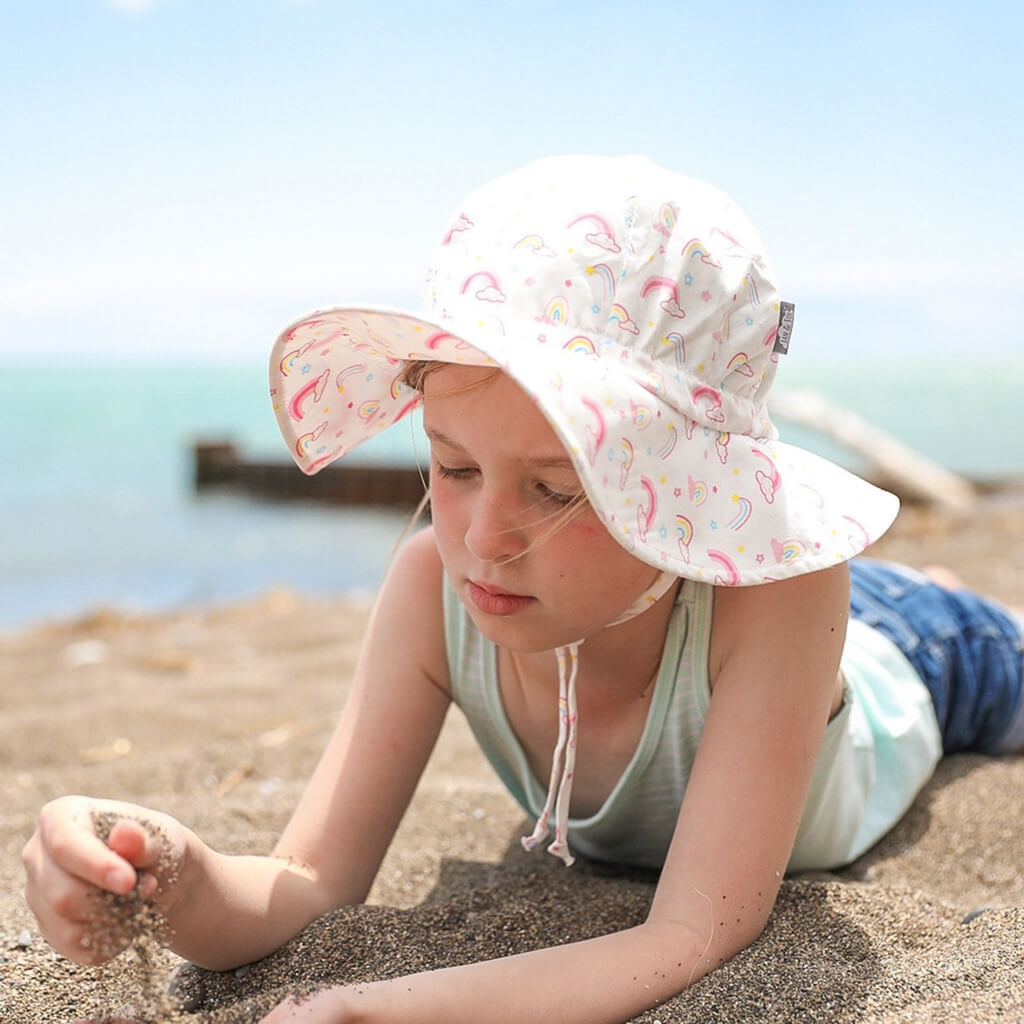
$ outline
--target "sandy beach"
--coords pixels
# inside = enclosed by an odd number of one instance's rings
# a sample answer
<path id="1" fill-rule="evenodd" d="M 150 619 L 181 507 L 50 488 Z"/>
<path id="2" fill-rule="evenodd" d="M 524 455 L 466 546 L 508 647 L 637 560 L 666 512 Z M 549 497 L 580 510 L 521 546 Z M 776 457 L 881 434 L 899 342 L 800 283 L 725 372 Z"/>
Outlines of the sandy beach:
<path id="1" fill-rule="evenodd" d="M 655 879 L 579 863 L 569 871 L 553 858 L 520 850 L 524 819 L 477 751 L 458 712 L 453 712 L 408 814 L 378 876 L 369 905 L 330 913 L 265 961 L 220 976 L 182 966 L 173 955 L 144 946 L 99 969 L 79 968 L 50 951 L 23 902 L 20 851 L 45 800 L 70 791 L 121 798 L 176 814 L 212 844 L 228 852 L 266 852 L 284 824 L 342 705 L 368 608 L 340 598 L 312 601 L 282 589 L 243 604 L 142 618 L 107 609 L 0 637 L 0 1022 L 50 1024 L 115 1016 L 147 1024 L 250 1024 L 289 992 L 337 982 L 387 977 L 594 935 L 642 921 Z M 637 1018 L 642 1022 L 907 1022 L 1024 1020 L 1024 758 L 1001 760 L 963 755 L 947 759 L 903 822 L 868 854 L 840 873 L 787 879 L 766 933 L 750 948 L 683 995 Z M 946 564 L 976 588 L 1024 606 L 1024 487 L 1014 487 L 985 496 L 968 517 L 908 507 L 872 554 L 917 565 Z"/>

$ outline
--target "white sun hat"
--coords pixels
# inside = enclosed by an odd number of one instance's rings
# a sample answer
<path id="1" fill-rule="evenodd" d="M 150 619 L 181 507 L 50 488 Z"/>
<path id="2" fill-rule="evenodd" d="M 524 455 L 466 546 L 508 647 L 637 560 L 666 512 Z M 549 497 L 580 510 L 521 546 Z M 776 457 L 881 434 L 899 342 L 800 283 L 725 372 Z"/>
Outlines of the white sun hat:
<path id="1" fill-rule="evenodd" d="M 419 396 L 399 381 L 405 361 L 422 359 L 499 367 L 532 397 L 570 454 L 587 497 L 611 534 L 632 554 L 667 573 L 720 585 L 760 584 L 833 566 L 858 554 L 891 525 L 898 499 L 810 452 L 780 442 L 766 407 L 767 394 L 789 340 L 794 307 L 781 301 L 755 229 L 731 199 L 714 187 L 658 167 L 645 158 L 569 156 L 540 160 L 478 189 L 458 208 L 433 256 L 422 309 L 413 311 L 348 304 L 315 312 L 286 327 L 274 345 L 270 368 L 271 392 L 280 428 L 300 469 L 312 474 L 394 423 L 419 403 Z"/>

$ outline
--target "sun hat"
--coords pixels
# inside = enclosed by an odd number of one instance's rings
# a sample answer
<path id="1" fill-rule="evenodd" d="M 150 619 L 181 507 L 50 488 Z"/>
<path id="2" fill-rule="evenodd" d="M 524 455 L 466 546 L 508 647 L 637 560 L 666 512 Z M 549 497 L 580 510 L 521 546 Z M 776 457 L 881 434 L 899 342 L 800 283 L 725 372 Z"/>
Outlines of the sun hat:
<path id="1" fill-rule="evenodd" d="M 859 553 L 889 526 L 899 501 L 823 458 L 780 441 L 765 402 L 789 341 L 794 308 L 781 300 L 756 231 L 737 205 L 717 187 L 668 171 L 641 157 L 565 156 L 536 161 L 471 193 L 452 218 L 430 264 L 422 309 L 416 312 L 354 304 L 320 310 L 293 322 L 277 338 L 270 361 L 271 394 L 279 426 L 300 469 L 312 474 L 400 419 L 421 400 L 398 379 L 405 361 L 421 359 L 499 367 L 532 397 L 570 454 L 588 499 L 610 532 L 630 553 L 667 573 L 720 585 L 758 585 L 835 565 Z"/>

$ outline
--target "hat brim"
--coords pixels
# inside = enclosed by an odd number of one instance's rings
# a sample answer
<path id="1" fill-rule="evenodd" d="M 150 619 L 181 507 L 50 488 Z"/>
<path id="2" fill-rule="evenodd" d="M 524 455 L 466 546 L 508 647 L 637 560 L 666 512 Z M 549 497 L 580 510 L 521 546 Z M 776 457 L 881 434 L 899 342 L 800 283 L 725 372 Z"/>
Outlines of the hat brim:
<path id="1" fill-rule="evenodd" d="M 672 406 L 649 373 L 598 354 L 547 325 L 522 325 L 535 333 L 536 345 L 496 332 L 486 320 L 454 326 L 399 309 L 358 305 L 321 310 L 292 322 L 277 338 L 270 360 L 271 393 L 279 427 L 299 468 L 313 474 L 396 422 L 419 404 L 419 396 L 399 381 L 406 362 L 422 360 L 495 367 L 508 374 L 536 403 L 571 456 L 588 499 L 614 538 L 640 560 L 677 575 L 719 585 L 754 585 L 834 566 L 859 554 L 889 527 L 900 507 L 897 498 L 815 454 L 777 440 L 719 431 Z"/>

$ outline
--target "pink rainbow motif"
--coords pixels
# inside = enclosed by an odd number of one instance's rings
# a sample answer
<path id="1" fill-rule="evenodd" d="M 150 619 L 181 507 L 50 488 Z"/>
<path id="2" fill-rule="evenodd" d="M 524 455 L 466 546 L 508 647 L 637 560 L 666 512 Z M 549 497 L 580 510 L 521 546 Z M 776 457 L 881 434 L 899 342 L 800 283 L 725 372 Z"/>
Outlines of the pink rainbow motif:
<path id="1" fill-rule="evenodd" d="M 752 377 L 754 372 L 749 362 L 749 358 L 746 352 L 739 352 L 730 359 L 727 365 L 729 371 L 737 372 L 748 377 Z"/>
<path id="2" fill-rule="evenodd" d="M 623 439 L 622 444 L 622 464 L 620 468 L 620 490 L 624 490 L 627 482 L 628 476 L 634 460 L 634 451 L 632 443 L 627 439 Z"/>
<path id="3" fill-rule="evenodd" d="M 678 300 L 678 289 L 676 283 L 670 279 L 662 276 L 653 276 L 648 278 L 643 287 L 641 293 L 641 298 L 646 298 L 651 291 L 658 289 L 668 290 L 672 299 Z"/>
<path id="4" fill-rule="evenodd" d="M 279 370 L 282 376 L 287 376 L 292 370 L 295 362 L 303 356 L 311 348 L 320 343 L 318 339 L 314 339 L 299 348 L 288 353 L 283 357 L 279 364 Z"/>
<path id="5" fill-rule="evenodd" d="M 475 280 L 479 278 L 485 282 L 484 287 L 474 293 L 476 298 L 490 302 L 505 302 L 506 298 L 495 275 L 487 271 L 477 271 L 466 278 L 461 287 L 460 293 L 465 294 Z"/>
<path id="6" fill-rule="evenodd" d="M 671 233 L 675 226 L 677 217 L 677 210 L 670 204 L 666 203 L 660 205 L 657 218 L 653 223 L 653 228 L 665 237 L 670 237 Z"/>
<path id="7" fill-rule="evenodd" d="M 719 236 L 727 241 L 732 248 L 744 249 L 738 240 L 719 227 L 713 227 L 711 231 L 712 236 Z"/>
<path id="8" fill-rule="evenodd" d="M 634 425 L 641 430 L 647 427 L 652 421 L 652 417 L 651 410 L 646 406 L 629 400 L 630 412 L 630 417 Z"/>
<path id="9" fill-rule="evenodd" d="M 450 339 L 454 341 L 459 340 L 450 334 L 441 330 L 430 335 L 424 343 L 425 347 L 429 350 L 436 350 L 440 345 L 444 339 Z"/>
<path id="10" fill-rule="evenodd" d="M 713 422 L 722 422 L 725 417 L 721 410 L 722 404 L 721 394 L 713 387 L 706 385 L 699 385 L 691 390 L 692 398 L 698 409 L 704 401 L 704 413 L 707 419 Z"/>
<path id="11" fill-rule="evenodd" d="M 676 513 L 676 527 L 680 534 L 678 541 L 679 552 L 688 565 L 690 561 L 690 554 L 689 549 L 694 533 L 692 522 L 684 515 Z"/>
<path id="12" fill-rule="evenodd" d="M 756 283 L 751 275 L 748 272 L 744 277 L 743 283 L 747 288 L 749 301 L 754 305 L 758 305 L 760 302 L 759 294 L 757 288 Z"/>
<path id="13" fill-rule="evenodd" d="M 738 504 L 738 510 L 735 516 L 727 524 L 728 529 L 739 530 L 747 523 L 752 513 L 752 505 L 750 501 L 743 497 L 736 496 L 732 499 Z"/>
<path id="14" fill-rule="evenodd" d="M 701 240 L 697 238 L 693 238 L 687 242 L 682 251 L 682 255 L 687 259 L 698 258 L 705 264 L 716 269 L 720 269 L 720 265 L 711 255 L 708 249 Z"/>
<path id="15" fill-rule="evenodd" d="M 674 424 L 670 422 L 667 426 L 667 439 L 664 445 L 658 454 L 660 459 L 666 459 L 673 453 L 678 441 L 678 432 Z"/>
<path id="16" fill-rule="evenodd" d="M 308 454 L 308 448 L 323 434 L 327 427 L 327 422 L 326 420 L 312 431 L 302 435 L 298 438 L 295 447 L 296 453 L 300 459 L 305 459 Z"/>
<path id="17" fill-rule="evenodd" d="M 781 482 L 781 477 L 772 459 L 763 452 L 756 449 L 751 449 L 751 454 L 760 458 L 767 463 L 768 471 L 758 469 L 754 475 L 765 501 L 769 504 L 773 504 Z"/>
<path id="18" fill-rule="evenodd" d="M 596 349 L 592 340 L 582 335 L 577 335 L 570 339 L 563 345 L 563 349 L 565 350 L 593 355 L 596 354 Z"/>
<path id="19" fill-rule="evenodd" d="M 325 369 L 317 378 L 306 385 L 295 394 L 289 404 L 289 413 L 293 421 L 298 422 L 302 420 L 304 415 L 303 404 L 312 395 L 314 403 L 320 402 L 330 375 L 330 371 Z"/>
<path id="20" fill-rule="evenodd" d="M 615 277 L 611 269 L 607 264 L 601 263 L 597 263 L 589 267 L 586 271 L 588 275 L 596 275 L 602 281 L 604 289 L 604 297 L 606 300 L 614 297 L 616 290 L 616 282 Z"/>
<path id="21" fill-rule="evenodd" d="M 513 249 L 527 248 L 535 252 L 543 248 L 544 244 L 543 240 L 540 235 L 532 234 L 523 237 L 513 245 Z"/>
<path id="22" fill-rule="evenodd" d="M 729 432 L 719 431 L 715 441 L 715 449 L 722 464 L 727 464 L 728 460 L 728 446 L 730 442 L 731 436 Z"/>
<path id="23" fill-rule="evenodd" d="M 734 562 L 724 553 L 718 550 L 708 549 L 707 555 L 724 568 L 726 575 L 724 576 L 715 574 L 714 585 L 737 586 L 740 581 L 740 574 Z"/>
<path id="24" fill-rule="evenodd" d="M 473 226 L 473 222 L 466 217 L 465 214 L 460 213 L 457 220 L 448 231 L 442 240 L 441 245 L 446 246 L 450 244 L 455 233 L 467 230 Z"/>
<path id="25" fill-rule="evenodd" d="M 687 480 L 688 488 L 688 494 L 691 501 L 696 507 L 700 507 L 707 499 L 708 495 L 708 490 L 706 482 L 699 480 L 695 480 L 692 476 L 688 476 Z"/>
<path id="26" fill-rule="evenodd" d="M 329 322 L 327 319 L 315 319 L 311 320 L 305 320 L 285 332 L 282 340 L 289 342 L 293 341 L 299 332 L 304 332 L 313 328 L 319 327 Z M 319 339 L 315 339 L 303 347 L 302 351 L 308 349 L 311 345 L 316 344 Z"/>
<path id="27" fill-rule="evenodd" d="M 344 368 L 336 374 L 335 382 L 336 388 L 340 393 L 345 389 L 344 380 L 348 377 L 365 371 L 365 364 L 354 364 Z"/>
<path id="28" fill-rule="evenodd" d="M 640 504 L 637 510 L 637 518 L 638 532 L 641 542 L 646 542 L 647 534 L 655 518 L 657 510 L 657 496 L 652 482 L 645 476 L 641 476 L 641 485 L 648 499 L 648 505 Z"/>
<path id="29" fill-rule="evenodd" d="M 588 398 L 582 398 L 581 402 L 593 415 L 596 422 L 596 428 L 588 425 L 585 430 L 588 446 L 588 458 L 590 465 L 594 465 L 603 444 L 606 433 L 606 427 L 602 412 L 596 403 Z"/>
<path id="30" fill-rule="evenodd" d="M 639 329 L 624 306 L 619 303 L 614 303 L 611 308 L 609 318 L 611 321 L 616 322 L 620 330 L 624 330 L 635 335 L 639 334 Z"/>
<path id="31" fill-rule="evenodd" d="M 562 296 L 555 296 L 549 302 L 541 318 L 542 321 L 549 324 L 562 324 L 567 320 L 569 312 L 568 301 Z"/>
<path id="32" fill-rule="evenodd" d="M 662 276 L 651 276 L 645 283 L 641 292 L 641 297 L 646 298 L 653 290 L 665 290 L 669 292 L 669 298 L 659 304 L 661 309 L 678 319 L 685 319 L 686 313 L 680 305 L 678 299 L 678 291 L 676 283 L 670 279 Z"/>
<path id="33" fill-rule="evenodd" d="M 369 399 L 360 404 L 357 410 L 357 414 L 364 422 L 368 423 L 376 416 L 380 409 L 380 402 L 375 399 Z"/>
<path id="34" fill-rule="evenodd" d="M 871 537 L 867 530 L 861 522 L 851 516 L 843 515 L 843 518 L 853 525 L 860 532 L 863 541 L 861 549 L 868 546 L 871 542 Z"/>
<path id="35" fill-rule="evenodd" d="M 776 562 L 780 564 L 788 564 L 803 556 L 806 552 L 805 545 L 800 541 L 793 539 L 788 539 L 781 542 L 772 537 L 771 544 Z"/>
<path id="36" fill-rule="evenodd" d="M 663 345 L 672 345 L 675 356 L 675 362 L 677 369 L 681 369 L 685 361 L 685 342 L 683 336 L 678 332 L 673 331 L 666 334 L 662 340 Z"/>
<path id="37" fill-rule="evenodd" d="M 566 226 L 569 228 L 585 221 L 593 222 L 601 230 L 584 235 L 587 241 L 615 254 L 621 251 L 615 239 L 612 227 L 605 218 L 596 212 L 582 215 L 569 222 Z"/>

